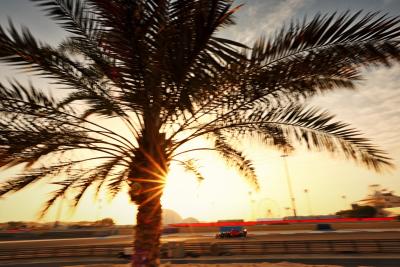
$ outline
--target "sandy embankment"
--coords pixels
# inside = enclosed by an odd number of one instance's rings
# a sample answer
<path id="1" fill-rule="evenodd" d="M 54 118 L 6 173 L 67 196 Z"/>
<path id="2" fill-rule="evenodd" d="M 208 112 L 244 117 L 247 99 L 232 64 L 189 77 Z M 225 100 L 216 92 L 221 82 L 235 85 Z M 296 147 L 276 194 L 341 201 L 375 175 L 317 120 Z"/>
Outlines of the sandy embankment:
<path id="1" fill-rule="evenodd" d="M 298 263 L 294 263 L 282 262 L 280 263 L 238 263 L 216 264 L 173 264 L 165 263 L 167 264 L 162 264 L 161 267 L 343 267 L 340 265 L 307 265 Z M 73 266 L 76 267 L 128 267 L 131 265 L 129 264 L 118 264 L 114 265 L 102 264 L 97 264 L 93 265 L 85 265 Z"/>
<path id="2" fill-rule="evenodd" d="M 233 263 L 227 264 L 177 264 L 179 265 L 173 264 L 165 264 L 161 266 L 163 267 L 219 267 L 271 267 L 308 267 L 312 266 L 319 267 L 340 267 L 342 266 L 334 265 L 307 265 L 295 263 L 291 263 L 284 262 L 280 263 L 241 263 L 231 264 Z"/>

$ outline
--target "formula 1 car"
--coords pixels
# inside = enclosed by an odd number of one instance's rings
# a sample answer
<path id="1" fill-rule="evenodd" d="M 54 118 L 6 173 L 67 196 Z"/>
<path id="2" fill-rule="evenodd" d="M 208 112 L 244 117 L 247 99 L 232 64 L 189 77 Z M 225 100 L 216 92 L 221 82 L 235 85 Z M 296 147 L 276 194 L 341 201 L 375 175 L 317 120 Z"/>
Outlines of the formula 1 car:
<path id="1" fill-rule="evenodd" d="M 242 237 L 246 237 L 247 235 L 247 229 L 246 229 L 242 227 L 232 227 L 229 229 L 221 229 L 219 233 L 217 233 L 215 237 L 218 239 L 219 238 L 229 238 Z"/>

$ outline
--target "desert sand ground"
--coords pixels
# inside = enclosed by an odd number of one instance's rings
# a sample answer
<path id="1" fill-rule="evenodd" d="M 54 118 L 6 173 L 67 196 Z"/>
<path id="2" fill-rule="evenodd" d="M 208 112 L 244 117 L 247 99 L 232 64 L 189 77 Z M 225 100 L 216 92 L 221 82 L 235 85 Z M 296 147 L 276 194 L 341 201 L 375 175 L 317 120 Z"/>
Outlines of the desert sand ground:
<path id="1" fill-rule="evenodd" d="M 341 267 L 337 265 L 308 265 L 292 263 L 283 262 L 281 263 L 250 263 L 244 264 L 246 263 L 228 264 L 181 264 L 177 265 L 171 264 L 165 264 L 161 266 L 163 267 L 219 267 L 270 267 L 308 267 L 312 266 L 319 267 Z"/>
<path id="2" fill-rule="evenodd" d="M 302 267 L 309 266 L 328 267 L 338 267 L 340 266 L 328 265 L 308 265 L 300 264 L 286 263 L 282 262 L 284 263 L 273 263 L 275 264 L 269 263 L 265 263 L 235 264 L 224 264 L 208 265 L 204 264 L 186 265 L 183 266 L 189 267 L 212 267 L 210 266 L 218 267 L 216 266 L 225 267 L 241 267 L 239 266 L 248 267 L 272 267 L 276 266 L 277 267 Z M 181 266 L 183 265 L 164 265 L 164 267 L 175 266 Z"/>
<path id="3" fill-rule="evenodd" d="M 161 267 L 342 267 L 339 265 L 308 265 L 296 263 L 280 262 L 282 263 L 240 263 L 218 264 L 173 264 L 165 263 L 167 264 L 162 264 Z M 131 265 L 127 264 L 108 265 L 106 264 L 96 264 L 94 265 L 85 265 L 73 266 L 76 267 L 128 267 Z"/>

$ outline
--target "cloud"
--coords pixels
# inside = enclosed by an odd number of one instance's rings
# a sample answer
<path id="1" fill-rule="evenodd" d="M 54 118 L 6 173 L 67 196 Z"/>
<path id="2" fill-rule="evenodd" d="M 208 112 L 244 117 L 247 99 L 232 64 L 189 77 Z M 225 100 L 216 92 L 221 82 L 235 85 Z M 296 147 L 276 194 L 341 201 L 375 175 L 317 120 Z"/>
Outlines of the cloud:
<path id="1" fill-rule="evenodd" d="M 298 11 L 305 6 L 310 4 L 315 0 L 271 0 L 267 1 L 263 0 L 256 0 L 247 2 L 242 9 L 240 9 L 237 15 L 237 19 L 238 25 L 234 27 L 229 28 L 222 33 L 225 36 L 236 39 L 249 45 L 253 43 L 258 37 L 262 35 L 270 37 L 278 30 L 280 30 L 283 25 L 287 24 L 296 16 Z"/>
<path id="2" fill-rule="evenodd" d="M 384 5 L 389 5 L 393 3 L 393 0 L 383 0 L 383 5 L 386 6 Z"/>
<path id="3" fill-rule="evenodd" d="M 288 0 L 286 1 L 279 1 L 278 4 L 270 9 L 269 10 L 269 5 L 263 4 L 265 5 L 261 7 L 255 7 L 260 13 L 268 9 L 270 13 L 264 23 L 260 24 L 260 30 L 264 33 L 272 33 L 278 29 L 279 29 L 296 15 L 298 10 L 304 6 L 311 1 L 301 0 Z M 257 15 L 261 17 L 263 15 L 259 14 Z"/>
<path id="4" fill-rule="evenodd" d="M 388 151 L 394 153 L 400 153 L 400 117 L 400 79 L 398 75 L 400 72 L 400 65 L 396 65 L 391 68 L 380 68 L 373 70 L 365 71 L 364 76 L 367 79 L 360 83 L 356 91 L 345 90 L 341 90 L 330 93 L 325 96 L 314 98 L 311 104 L 327 109 L 333 113 L 338 115 L 338 119 L 349 123 L 363 132 L 376 143 Z"/>

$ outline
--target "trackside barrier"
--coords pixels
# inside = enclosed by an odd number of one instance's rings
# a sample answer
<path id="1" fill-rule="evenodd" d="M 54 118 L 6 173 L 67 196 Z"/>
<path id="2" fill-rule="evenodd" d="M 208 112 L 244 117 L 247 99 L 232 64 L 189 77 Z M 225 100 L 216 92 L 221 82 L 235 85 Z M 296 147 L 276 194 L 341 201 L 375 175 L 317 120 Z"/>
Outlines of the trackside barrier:
<path id="1" fill-rule="evenodd" d="M 211 227 L 234 226 L 247 226 L 264 225 L 285 224 L 308 223 L 336 223 L 359 222 L 383 222 L 396 221 L 400 220 L 396 217 L 379 217 L 377 218 L 345 218 L 323 219 L 305 219 L 293 220 L 295 219 L 284 220 L 248 221 L 243 222 L 243 221 L 216 222 L 192 223 L 186 223 L 170 224 L 169 227 Z"/>
<path id="2" fill-rule="evenodd" d="M 205 243 L 185 243 L 185 252 L 196 255 L 211 255 L 215 256 L 222 255 L 257 255 L 280 254 L 329 254 L 352 253 L 400 253 L 400 240 L 390 240 L 325 240 L 287 241 L 256 241 L 248 242 L 244 241 L 234 242 L 225 241 L 227 242 Z"/>
<path id="3" fill-rule="evenodd" d="M 127 245 L 117 244 L 119 245 L 90 246 L 76 246 L 54 247 L 47 247 L 25 248 L 0 249 L 0 262 L 2 260 L 42 258 L 48 258 L 71 257 L 81 257 L 104 256 L 115 256 L 123 250 Z"/>
<path id="4" fill-rule="evenodd" d="M 167 250 L 167 253 L 161 253 L 163 257 L 205 256 L 240 255 L 258 255 L 281 254 L 329 254 L 352 253 L 387 253 L 400 254 L 400 239 L 384 239 L 380 240 L 376 239 L 360 240 L 313 240 L 291 241 L 237 241 L 207 242 L 189 242 L 169 244 L 165 243 L 162 247 Z M 123 251 L 129 244 L 112 244 L 114 245 L 86 246 L 47 247 L 2 249 L 0 251 L 0 260 L 26 259 L 70 257 L 115 257 Z"/>

